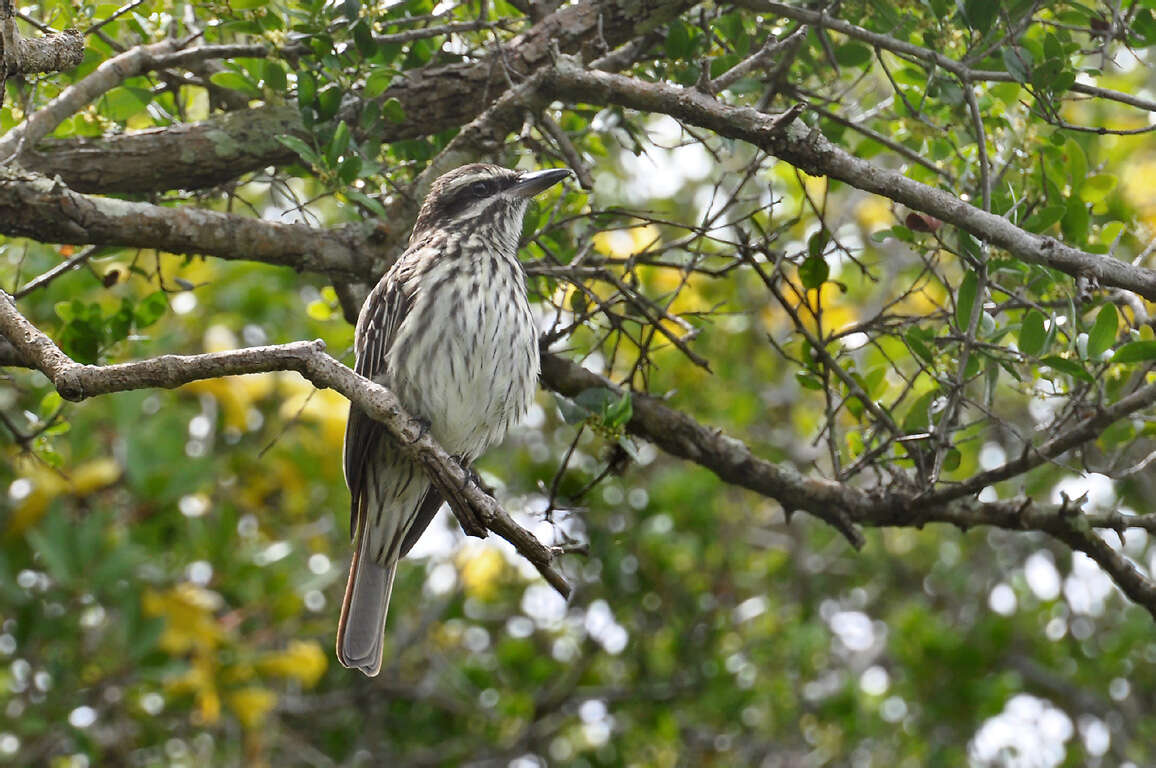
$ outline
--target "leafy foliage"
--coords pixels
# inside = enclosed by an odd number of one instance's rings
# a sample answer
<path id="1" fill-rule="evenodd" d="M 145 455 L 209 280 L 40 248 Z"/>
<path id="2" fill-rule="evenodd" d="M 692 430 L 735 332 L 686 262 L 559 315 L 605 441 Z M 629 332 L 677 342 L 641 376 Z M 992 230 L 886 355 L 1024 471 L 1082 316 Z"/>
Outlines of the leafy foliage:
<path id="1" fill-rule="evenodd" d="M 952 527 L 895 516 L 855 553 L 836 530 L 626 435 L 640 396 L 596 387 L 569 398 L 542 393 L 526 424 L 479 464 L 505 505 L 546 541 L 574 552 L 563 563 L 579 592 L 567 605 L 504 545 L 466 540 L 441 517 L 397 575 L 383 676 L 370 682 L 337 666 L 330 650 L 350 547 L 340 459 L 346 402 L 287 373 L 214 380 L 66 406 L 43 377 L 12 369 L 0 389 L 5 445 L 0 543 L 0 764 L 796 765 L 1008 765 L 1030 753 L 1043 765 L 1146 765 L 1154 761 L 1156 660 L 1151 617 L 1127 600 L 1088 557 L 1038 533 Z M 582 165 L 593 187 L 551 191 L 528 211 L 524 235 L 529 285 L 551 348 L 735 438 L 786 470 L 877 492 L 900 486 L 943 494 L 1020 456 L 1151 383 L 1156 346 L 1146 300 L 1017 258 L 927 214 L 789 166 L 752 147 L 659 114 L 538 94 L 484 151 L 509 166 Z M 1156 157 L 1144 108 L 1084 88 L 1141 94 L 1150 58 L 1156 35 L 1151 4 L 842 2 L 823 23 L 800 24 L 809 6 L 660 4 L 641 4 L 636 53 L 618 66 L 637 81 L 675 83 L 725 104 L 775 111 L 805 101 L 804 122 L 846 150 L 1078 250 L 1151 266 Z M 331 229 L 369 219 L 402 245 L 417 178 L 502 93 L 528 76 L 487 56 L 532 28 L 538 4 L 241 0 L 207 5 L 151 0 L 121 6 L 41 0 L 20 10 L 55 27 L 87 28 L 85 61 L 73 71 L 9 80 L 0 126 L 5 133 L 127 47 L 193 34 L 204 45 L 262 45 L 264 50 L 130 77 L 60 123 L 42 149 L 282 107 L 293 119 L 267 140 L 281 154 L 214 187 L 123 195 L 167 209 L 199 208 Z M 138 244 L 100 244 L 69 270 L 20 295 L 20 309 L 80 363 L 100 363 L 317 338 L 350 363 L 349 274 L 173 254 Z M 1150 512 L 1151 406 L 1099 429 L 1073 451 L 964 495 L 977 504 L 1028 496 L 1045 505 L 1087 494 L 1087 513 Z M 0 285 L 15 292 L 79 252 L 14 236 L 0 240 Z M 1100 526 L 1115 549 L 1150 574 L 1153 554 L 1143 527 L 1122 534 Z M 479 61 L 488 69 L 471 87 L 415 111 L 411 93 L 469 76 Z M 213 133 L 220 152 L 253 137 Z M 765 61 L 756 57 L 770 38 L 787 42 Z"/>

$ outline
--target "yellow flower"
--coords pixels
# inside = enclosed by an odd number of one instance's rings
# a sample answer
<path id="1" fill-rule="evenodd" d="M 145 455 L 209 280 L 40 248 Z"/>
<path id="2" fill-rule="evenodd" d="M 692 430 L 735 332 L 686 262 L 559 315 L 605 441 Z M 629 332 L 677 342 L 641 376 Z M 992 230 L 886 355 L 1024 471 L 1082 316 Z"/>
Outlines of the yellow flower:
<path id="1" fill-rule="evenodd" d="M 486 545 L 465 546 L 459 553 L 457 558 L 462 584 L 467 594 L 484 600 L 492 596 L 497 588 L 499 580 L 505 568 L 505 559 L 496 548 Z"/>
<path id="2" fill-rule="evenodd" d="M 197 704 L 197 713 L 202 723 L 211 724 L 219 721 L 221 704 L 216 679 L 217 666 L 215 652 L 196 653 L 189 671 L 166 682 L 166 689 L 172 694 L 191 693 L 195 696 Z"/>
<path id="3" fill-rule="evenodd" d="M 342 395 L 331 389 L 317 390 L 312 384 L 296 373 L 288 373 L 281 379 L 283 398 L 280 413 L 281 418 L 286 420 L 297 418 L 315 422 L 321 426 L 323 443 L 339 449 L 343 442 L 346 422 L 349 410 L 349 402 Z"/>
<path id="4" fill-rule="evenodd" d="M 271 652 L 258 661 L 256 665 L 259 671 L 267 675 L 297 679 L 306 687 L 311 687 L 316 684 L 327 668 L 327 655 L 315 641 L 307 641 L 293 640 L 284 651 Z"/>
<path id="5" fill-rule="evenodd" d="M 277 694 L 267 689 L 259 687 L 247 687 L 231 692 L 228 696 L 229 706 L 245 729 L 252 729 L 260 727 L 277 703 Z"/>
<path id="6" fill-rule="evenodd" d="M 165 629 L 159 641 L 161 648 L 172 654 L 181 654 L 195 648 L 202 649 L 213 649 L 223 641 L 225 633 L 215 618 L 214 611 L 221 605 L 221 597 L 215 593 L 188 583 L 183 583 L 165 591 L 147 590 L 141 599 L 146 614 L 165 618 Z"/>
<path id="7" fill-rule="evenodd" d="M 68 493 L 81 497 L 89 495 L 116 482 L 121 474 L 121 468 L 114 459 L 106 457 L 87 462 L 63 474 L 54 471 L 37 462 L 28 462 L 26 471 L 21 479 L 26 480 L 29 485 L 27 493 L 15 503 L 7 525 L 7 534 L 17 535 L 35 525 L 43 515 L 51 501 L 61 494 Z"/>

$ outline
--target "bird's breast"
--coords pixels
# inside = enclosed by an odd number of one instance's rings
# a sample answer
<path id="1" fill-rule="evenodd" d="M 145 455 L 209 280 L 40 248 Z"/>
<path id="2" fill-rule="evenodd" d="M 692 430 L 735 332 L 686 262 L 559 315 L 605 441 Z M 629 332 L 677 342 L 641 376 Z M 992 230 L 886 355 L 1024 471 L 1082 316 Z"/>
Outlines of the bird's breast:
<path id="1" fill-rule="evenodd" d="M 441 259 L 422 276 L 412 310 L 401 327 L 390 356 L 393 362 L 391 382 L 406 406 L 430 422 L 431 435 L 450 453 L 474 459 L 521 418 L 530 405 L 537 382 L 539 359 L 535 326 L 526 295 L 522 271 L 514 257 L 483 253 L 470 261 Z"/>

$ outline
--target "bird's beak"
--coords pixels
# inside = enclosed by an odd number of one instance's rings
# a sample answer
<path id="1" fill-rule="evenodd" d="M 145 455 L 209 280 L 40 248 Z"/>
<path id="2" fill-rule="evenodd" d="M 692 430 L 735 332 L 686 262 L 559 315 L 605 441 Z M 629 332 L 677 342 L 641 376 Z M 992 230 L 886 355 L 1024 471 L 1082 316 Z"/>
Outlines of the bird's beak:
<path id="1" fill-rule="evenodd" d="M 530 198 L 573 174 L 569 169 L 548 169 L 539 171 L 527 172 L 520 174 L 516 183 L 507 190 L 511 196 L 523 198 Z"/>

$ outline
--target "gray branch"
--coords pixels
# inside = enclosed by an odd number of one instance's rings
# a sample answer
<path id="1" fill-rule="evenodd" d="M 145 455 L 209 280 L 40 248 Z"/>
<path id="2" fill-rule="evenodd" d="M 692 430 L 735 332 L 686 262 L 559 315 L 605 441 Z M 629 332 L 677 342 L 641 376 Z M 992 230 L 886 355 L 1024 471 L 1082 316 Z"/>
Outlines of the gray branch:
<path id="1" fill-rule="evenodd" d="M 84 50 L 84 38 L 78 30 L 68 29 L 42 37 L 26 38 L 14 32 L 15 46 L 15 61 L 11 62 L 8 74 L 27 74 L 66 71 L 76 66 L 83 60 Z M 10 63 L 7 55 L 9 35 L 3 35 L 5 47 L 5 63 Z"/>
<path id="2" fill-rule="evenodd" d="M 1040 504 L 1025 496 L 985 503 L 973 498 L 947 500 L 931 499 L 904 490 L 869 491 L 827 479 L 805 476 L 790 468 L 759 458 L 741 441 L 699 423 L 654 397 L 632 392 L 633 415 L 627 426 L 629 432 L 649 441 L 671 455 L 694 462 L 714 472 L 720 479 L 778 501 L 787 512 L 803 510 L 829 523 L 856 544 L 863 541 L 857 527 L 923 526 L 929 523 L 947 523 L 964 530 L 979 526 L 992 526 L 1015 531 L 1041 531 L 1094 559 L 1130 599 L 1143 607 L 1156 619 L 1156 583 L 1103 540 L 1095 528 L 1123 531 L 1128 528 L 1150 529 L 1154 523 L 1151 516 L 1085 515 L 1074 502 L 1057 505 Z M 560 394 L 572 397 L 587 389 L 606 388 L 620 394 L 623 390 L 606 379 L 554 354 L 542 355 L 542 385 Z M 1112 422 L 1096 421 L 1100 432 Z M 1128 414 L 1117 412 L 1113 421 Z"/>
<path id="3" fill-rule="evenodd" d="M 59 182 L 22 170 L 0 168 L 0 233 L 33 238 L 43 242 L 124 246 L 160 249 L 174 253 L 209 255 L 231 260 L 245 259 L 345 277 L 363 276 L 372 271 L 378 243 L 386 233 L 375 223 L 356 224 L 337 230 L 319 230 L 306 225 L 273 222 L 189 206 L 172 207 L 78 194 Z"/>
<path id="4" fill-rule="evenodd" d="M 484 538 L 488 529 L 512 544 L 560 594 L 568 598 L 572 589 L 555 566 L 556 551 L 540 543 L 530 532 L 518 525 L 496 501 L 473 482 L 465 469 L 432 439 L 421 423 L 409 415 L 391 391 L 359 375 L 326 353 L 322 340 L 188 356 L 167 355 L 147 360 L 103 366 L 81 365 L 70 359 L 44 334 L 21 315 L 10 297 L 0 290 L 0 333 L 19 357 L 46 376 L 64 399 L 78 401 L 103 394 L 147 388 L 174 388 L 195 380 L 282 370 L 297 371 L 319 388 L 333 388 L 385 426 L 400 450 L 424 467 L 433 485 L 447 501 L 467 534 Z"/>
<path id="5" fill-rule="evenodd" d="M 588 0 L 558 9 L 478 61 L 410 70 L 378 97 L 379 102 L 396 97 L 408 118 L 400 123 L 382 122 L 372 138 L 383 143 L 420 137 L 468 124 L 510 88 L 511 75 L 515 81 L 550 66 L 553 49 L 591 59 L 605 46 L 634 50 L 629 41 L 639 39 L 654 43 L 653 31 L 694 5 L 693 0 Z M 54 139 L 37 148 L 36 141 L 25 140 L 20 161 L 24 166 L 52 176 L 58 174 L 73 188 L 88 192 L 137 192 L 202 188 L 224 183 L 265 167 L 293 162 L 297 157 L 260 128 L 259 123 L 278 122 L 276 133 L 306 134 L 294 107 L 268 106 L 239 111 L 235 119 L 215 115 L 200 123 L 99 139 Z M 136 48 L 106 63 L 127 57 L 144 67 Z M 355 103 L 348 118 L 352 128 L 357 123 Z M 191 146 L 181 143 L 190 136 L 199 142 Z M 0 159 L 7 154 L 0 139 Z M 48 133 L 39 131 L 37 141 Z M 263 53 L 232 54 L 255 56 Z"/>
<path id="6" fill-rule="evenodd" d="M 1133 265 L 1108 256 L 1082 251 L 1051 238 L 1030 233 L 1002 217 L 974 207 L 954 195 L 857 158 L 799 122 L 786 123 L 781 115 L 766 114 L 751 108 L 727 106 L 696 89 L 649 82 L 625 76 L 586 69 L 572 59 L 562 58 L 545 79 L 544 88 L 554 96 L 622 106 L 644 111 L 670 115 L 693 125 L 710 129 L 719 135 L 751 143 L 813 176 L 828 176 L 845 182 L 853 187 L 880 195 L 936 217 L 1023 260 L 1062 271 L 1074 277 L 1093 278 L 1101 284 L 1125 288 L 1156 302 L 1156 271 Z"/>

